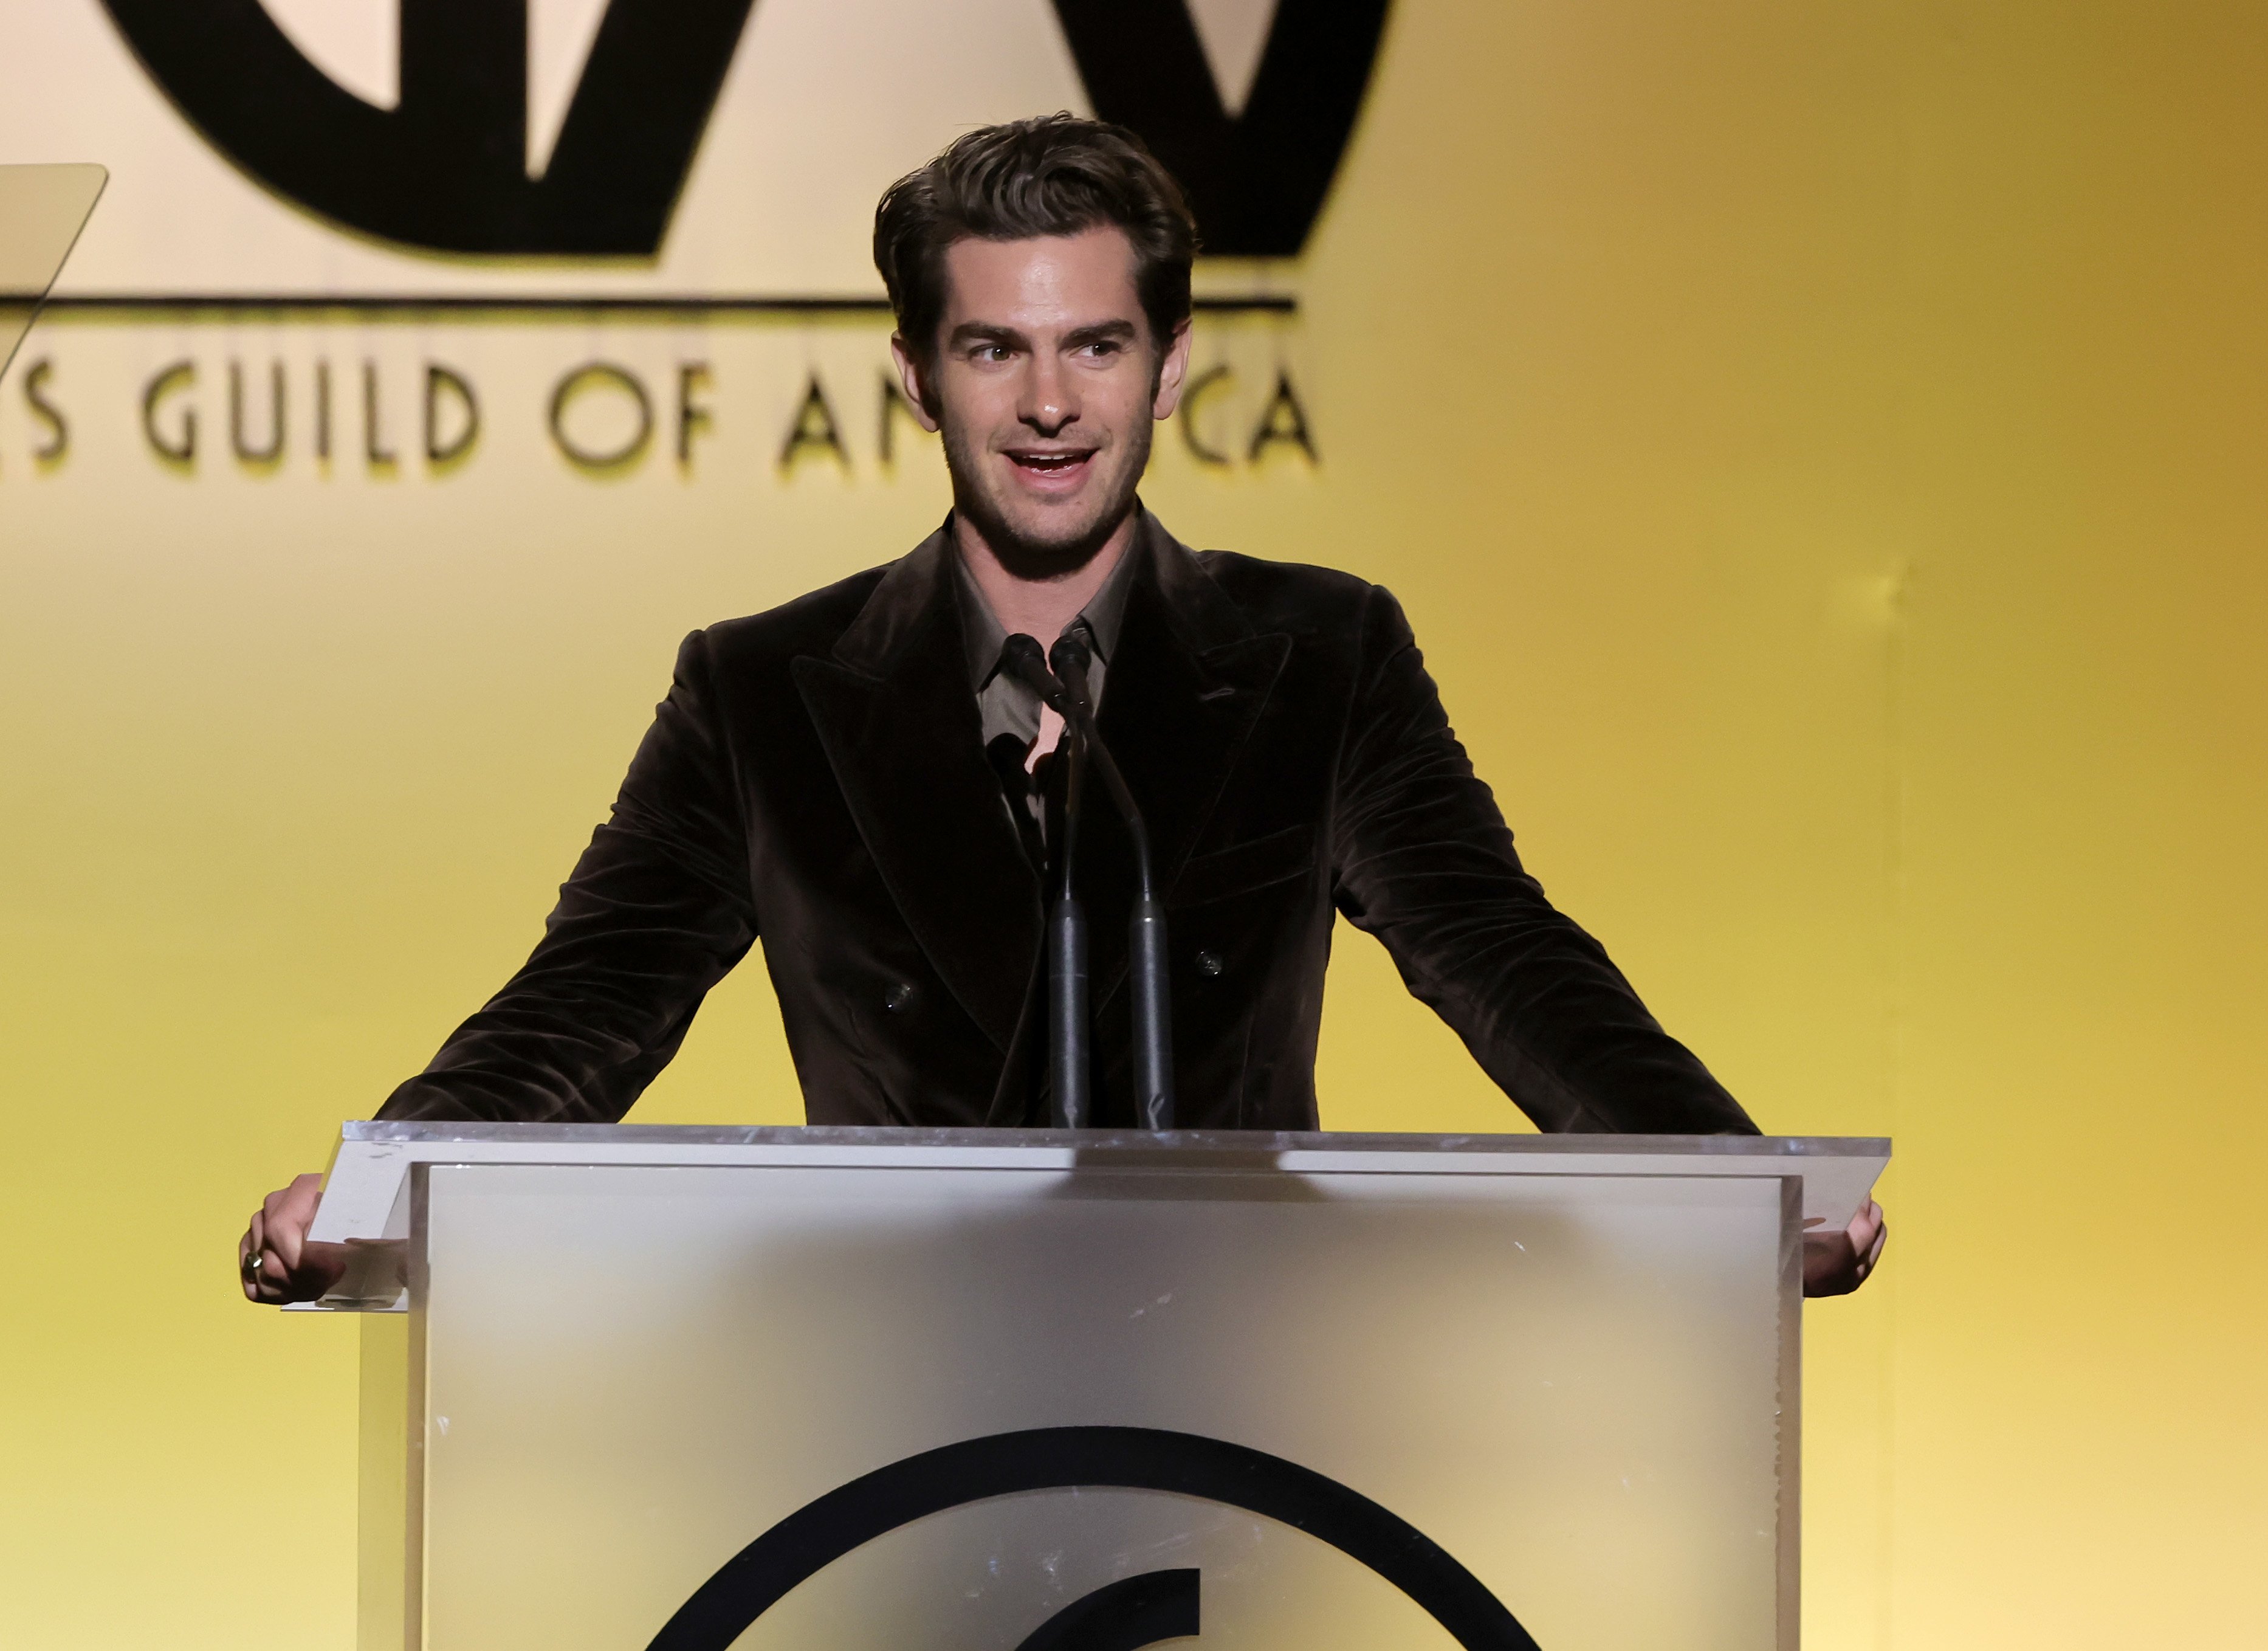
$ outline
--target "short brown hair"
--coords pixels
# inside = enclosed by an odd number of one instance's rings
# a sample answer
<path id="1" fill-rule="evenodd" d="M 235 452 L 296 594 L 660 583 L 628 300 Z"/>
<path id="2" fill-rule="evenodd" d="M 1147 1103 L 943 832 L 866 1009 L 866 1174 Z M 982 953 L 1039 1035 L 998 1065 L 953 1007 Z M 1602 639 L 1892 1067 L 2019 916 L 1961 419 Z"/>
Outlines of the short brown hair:
<path id="1" fill-rule="evenodd" d="M 978 129 L 958 138 L 931 162 L 892 185 L 878 204 L 873 251 L 908 348 L 924 362 L 934 354 L 945 307 L 945 254 L 953 242 L 969 238 L 1002 241 L 1071 235 L 1106 225 L 1123 231 L 1135 250 L 1137 291 L 1153 337 L 1161 349 L 1190 314 L 1190 269 L 1198 246 L 1196 226 L 1179 186 L 1134 133 L 1118 125 L 1079 118 L 1065 112 Z"/>

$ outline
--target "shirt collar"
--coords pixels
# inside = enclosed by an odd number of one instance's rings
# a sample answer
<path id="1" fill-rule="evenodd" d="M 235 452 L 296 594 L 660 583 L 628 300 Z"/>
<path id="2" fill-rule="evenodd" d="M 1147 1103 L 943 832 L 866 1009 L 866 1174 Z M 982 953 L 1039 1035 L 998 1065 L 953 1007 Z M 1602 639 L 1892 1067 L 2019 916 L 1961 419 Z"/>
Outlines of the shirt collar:
<path id="1" fill-rule="evenodd" d="M 980 692 L 998 669 L 1001 652 L 1009 633 L 993 613 L 956 546 L 949 548 L 961 586 L 965 656 L 971 689 Z M 1073 623 L 1084 622 L 1096 657 L 1107 666 L 1115 655 L 1138 556 L 1143 553 L 1144 536 L 1137 530 L 1114 569 Z"/>

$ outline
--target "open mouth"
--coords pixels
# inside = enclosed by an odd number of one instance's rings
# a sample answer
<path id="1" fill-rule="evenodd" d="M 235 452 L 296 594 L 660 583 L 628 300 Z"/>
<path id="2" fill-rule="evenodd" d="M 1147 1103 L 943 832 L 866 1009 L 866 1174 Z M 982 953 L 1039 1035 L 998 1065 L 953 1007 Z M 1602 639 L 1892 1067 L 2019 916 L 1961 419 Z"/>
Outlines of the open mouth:
<path id="1" fill-rule="evenodd" d="M 1011 451 L 1006 455 L 1021 472 L 1035 478 L 1066 477 L 1079 472 L 1094 454 L 1094 448 L 1060 451 Z"/>

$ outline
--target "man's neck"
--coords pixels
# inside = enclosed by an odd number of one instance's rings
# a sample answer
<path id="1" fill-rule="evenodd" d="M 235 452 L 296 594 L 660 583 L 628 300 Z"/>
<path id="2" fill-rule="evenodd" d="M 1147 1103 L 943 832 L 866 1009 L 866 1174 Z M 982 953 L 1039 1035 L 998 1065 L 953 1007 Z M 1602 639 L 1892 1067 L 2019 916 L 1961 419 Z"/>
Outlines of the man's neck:
<path id="1" fill-rule="evenodd" d="M 993 614 L 1008 633 L 1027 633 L 1049 648 L 1101 589 L 1130 548 L 1139 510 L 1130 512 L 1094 554 L 1076 564 L 1035 579 L 1010 569 L 965 512 L 955 512 L 954 524 L 955 546 Z"/>

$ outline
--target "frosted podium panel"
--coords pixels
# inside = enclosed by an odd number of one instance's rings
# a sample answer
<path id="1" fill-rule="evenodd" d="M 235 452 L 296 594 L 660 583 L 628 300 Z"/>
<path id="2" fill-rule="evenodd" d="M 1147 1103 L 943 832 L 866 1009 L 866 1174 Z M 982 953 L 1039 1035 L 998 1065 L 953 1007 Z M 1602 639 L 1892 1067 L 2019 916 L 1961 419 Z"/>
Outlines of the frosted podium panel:
<path id="1" fill-rule="evenodd" d="M 1270 1651 L 1539 1644 L 1554 1651 L 1793 1645 L 1800 1166 L 1758 1157 L 1750 1174 L 1491 1173 L 1489 1158 L 1406 1151 L 1316 1154 L 1335 1168 L 1283 1169 L 1297 1153 L 1146 1150 L 792 1153 L 738 1165 L 416 1162 L 403 1179 L 409 1313 L 365 1319 L 364 1647 L 725 1650 L 1129 1646 L 1180 1639 Z"/>

